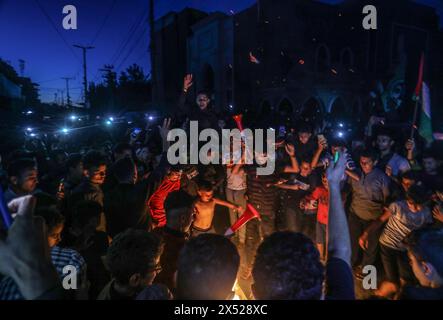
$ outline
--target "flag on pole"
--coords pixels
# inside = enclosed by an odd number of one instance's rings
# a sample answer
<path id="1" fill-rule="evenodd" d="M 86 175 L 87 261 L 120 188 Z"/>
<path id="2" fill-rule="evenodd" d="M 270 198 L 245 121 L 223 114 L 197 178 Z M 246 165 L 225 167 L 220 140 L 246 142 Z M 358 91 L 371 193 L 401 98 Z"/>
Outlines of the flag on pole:
<path id="1" fill-rule="evenodd" d="M 421 107 L 419 127 L 418 131 L 421 136 L 426 140 L 428 144 L 432 143 L 433 139 L 432 124 L 431 119 L 431 106 L 430 91 L 428 85 L 424 82 L 422 82 L 422 102 Z"/>
<path id="2" fill-rule="evenodd" d="M 417 84 L 414 92 L 415 96 L 415 99 L 418 99 L 420 94 L 422 90 L 423 80 L 424 61 L 424 53 L 422 53 L 421 56 L 420 60 L 420 64 L 418 78 Z"/>

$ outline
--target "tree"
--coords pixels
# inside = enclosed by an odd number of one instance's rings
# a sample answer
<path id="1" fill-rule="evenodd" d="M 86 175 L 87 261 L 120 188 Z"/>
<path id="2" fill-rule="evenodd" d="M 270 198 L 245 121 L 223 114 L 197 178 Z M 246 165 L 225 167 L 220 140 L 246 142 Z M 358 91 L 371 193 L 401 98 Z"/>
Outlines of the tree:
<path id="1" fill-rule="evenodd" d="M 92 108 L 98 111 L 105 112 L 117 112 L 126 109 L 145 110 L 150 105 L 151 99 L 151 85 L 141 66 L 134 64 L 121 72 L 117 79 L 117 75 L 114 71 L 112 65 L 106 65 L 100 70 L 104 72 L 103 77 L 103 83 L 99 84 L 90 83 L 90 100 Z"/>
<path id="2" fill-rule="evenodd" d="M 4 60 L 0 59 L 0 74 L 2 74 L 9 80 L 17 85 L 21 86 L 21 93 L 24 99 L 24 106 L 36 106 L 40 105 L 38 84 L 33 83 L 31 79 L 26 77 L 20 77 L 12 66 Z"/>

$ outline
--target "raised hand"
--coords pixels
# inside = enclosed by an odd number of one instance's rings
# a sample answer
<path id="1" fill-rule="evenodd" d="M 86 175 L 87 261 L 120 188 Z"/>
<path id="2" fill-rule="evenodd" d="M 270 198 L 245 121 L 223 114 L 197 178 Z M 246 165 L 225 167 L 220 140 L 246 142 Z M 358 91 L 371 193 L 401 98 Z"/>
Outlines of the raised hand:
<path id="1" fill-rule="evenodd" d="M 443 216 L 442 207 L 441 209 L 440 205 L 436 205 L 438 206 L 435 206 L 432 212 L 433 214 L 434 219 L 438 220 L 438 221 L 443 223 Z"/>
<path id="2" fill-rule="evenodd" d="M 170 131 L 171 123 L 171 118 L 165 118 L 163 122 L 162 126 L 158 126 L 159 132 L 162 139 L 164 142 L 167 138 L 168 132 Z"/>
<path id="3" fill-rule="evenodd" d="M 345 151 L 344 153 L 340 154 L 340 156 L 337 162 L 337 163 L 332 162 L 329 166 L 326 172 L 327 179 L 329 184 L 332 185 L 339 185 L 341 181 L 344 176 L 346 168 L 347 156 L 348 155 Z"/>
<path id="4" fill-rule="evenodd" d="M 30 196 L 25 196 L 14 200 L 8 203 L 8 209 L 13 213 L 17 214 L 13 224 L 8 232 L 7 238 L 0 240 L 0 273 L 12 277 L 18 286 L 21 293 L 27 299 L 33 299 L 37 298 L 58 284 L 60 280 L 52 264 L 50 256 L 45 224 L 43 218 L 33 216 L 36 201 L 34 197 Z"/>
<path id="5" fill-rule="evenodd" d="M 158 126 L 159 132 L 162 140 L 162 144 L 163 152 L 166 152 L 169 146 L 169 143 L 167 139 L 168 134 L 170 130 L 171 124 L 171 118 L 165 118 L 163 122 L 162 126 Z"/>
<path id="6" fill-rule="evenodd" d="M 412 139 L 407 139 L 409 140 L 405 143 L 405 147 L 407 151 L 414 151 L 415 147 L 415 141 Z"/>
<path id="7" fill-rule="evenodd" d="M 295 149 L 294 145 L 290 144 L 285 144 L 285 149 L 287 153 L 290 157 L 295 157 Z"/>
<path id="8" fill-rule="evenodd" d="M 191 74 L 187 74 L 184 78 L 183 87 L 183 89 L 186 93 L 189 89 L 193 84 L 193 75 Z"/>
<path id="9" fill-rule="evenodd" d="M 318 139 L 318 149 L 319 151 L 323 151 L 323 150 L 327 149 L 327 141 L 322 139 Z"/>

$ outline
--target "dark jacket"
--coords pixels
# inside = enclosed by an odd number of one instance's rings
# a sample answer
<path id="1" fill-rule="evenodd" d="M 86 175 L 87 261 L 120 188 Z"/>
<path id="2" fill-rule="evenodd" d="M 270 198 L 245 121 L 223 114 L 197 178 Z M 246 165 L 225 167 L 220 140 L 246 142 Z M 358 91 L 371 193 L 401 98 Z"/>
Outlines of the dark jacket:
<path id="1" fill-rule="evenodd" d="M 353 179 L 350 179 L 350 183 L 352 191 L 352 200 L 350 208 L 353 213 L 357 215 L 361 219 L 367 221 L 372 221 L 378 219 L 383 213 L 383 208 L 389 203 L 390 197 L 390 179 L 384 172 L 376 168 L 375 168 L 368 174 L 360 173 L 360 179 L 357 181 Z"/>
<path id="2" fill-rule="evenodd" d="M 85 179 L 73 190 L 68 200 L 69 215 L 72 215 L 74 211 L 77 204 L 82 201 L 87 200 L 95 201 L 103 207 L 104 201 L 104 195 L 100 185 L 94 184 L 89 181 Z M 102 231 L 106 232 L 106 219 L 104 213 L 102 212 L 100 220 L 100 224 L 97 229 L 98 231 Z M 69 222 L 69 217 L 68 218 L 68 224 Z"/>
<path id="3" fill-rule="evenodd" d="M 251 203 L 258 211 L 262 215 L 275 215 L 279 193 L 279 189 L 272 186 L 266 186 L 268 185 L 272 185 L 278 182 L 279 177 L 276 171 L 270 175 L 256 175 L 256 167 L 252 166 L 248 167 L 244 167 L 247 174 L 247 191 L 248 203 Z"/>
<path id="4" fill-rule="evenodd" d="M 162 238 L 164 245 L 164 249 L 160 259 L 160 263 L 162 267 L 162 271 L 158 274 L 154 281 L 156 283 L 160 283 L 166 285 L 172 292 L 175 288 L 174 281 L 174 276 L 177 269 L 177 264 L 180 251 L 186 243 L 188 236 L 184 233 L 171 229 L 167 227 L 158 228 L 153 231 L 158 234 Z"/>
<path id="5" fill-rule="evenodd" d="M 111 190 L 106 192 L 104 198 L 104 209 L 107 225 L 108 234 L 113 237 L 119 233 L 124 231 L 129 228 L 132 228 L 148 230 L 147 208 L 145 204 L 146 194 L 143 186 L 131 184 L 118 184 Z"/>
<path id="6" fill-rule="evenodd" d="M 405 286 L 400 297 L 400 300 L 443 300 L 443 287 L 437 288 L 418 287 L 410 286 Z"/>
<path id="7" fill-rule="evenodd" d="M 137 293 L 132 296 L 124 296 L 120 294 L 114 289 L 114 285 L 115 281 L 113 278 L 102 290 L 99 295 L 98 294 L 97 300 L 135 300 Z"/>
<path id="8" fill-rule="evenodd" d="M 199 131 L 209 128 L 213 129 L 218 130 L 218 117 L 215 110 L 209 105 L 205 110 L 201 110 L 199 107 L 194 104 L 190 105 L 186 103 L 186 93 L 183 91 L 180 97 L 178 106 L 179 112 L 179 116 L 186 116 L 191 121 L 198 121 Z"/>

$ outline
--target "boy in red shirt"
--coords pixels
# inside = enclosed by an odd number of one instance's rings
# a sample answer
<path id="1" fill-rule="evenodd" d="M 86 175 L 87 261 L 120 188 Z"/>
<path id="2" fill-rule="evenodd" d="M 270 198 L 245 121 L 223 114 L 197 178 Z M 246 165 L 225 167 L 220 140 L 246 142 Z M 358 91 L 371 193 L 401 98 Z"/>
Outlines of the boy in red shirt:
<path id="1" fill-rule="evenodd" d="M 303 209 L 309 202 L 317 201 L 317 214 L 316 237 L 316 244 L 320 254 L 320 258 L 322 261 L 326 261 L 327 235 L 328 214 L 329 206 L 329 199 L 328 182 L 325 174 L 322 174 L 322 186 L 316 187 L 312 193 L 304 198 L 300 205 Z"/>
<path id="2" fill-rule="evenodd" d="M 165 200 L 170 192 L 176 191 L 180 189 L 180 182 L 182 174 L 182 170 L 177 168 L 172 167 L 166 176 L 154 193 L 152 194 L 147 203 L 150 213 L 152 221 L 151 224 L 152 229 L 166 226 L 166 215 L 164 205 Z"/>

